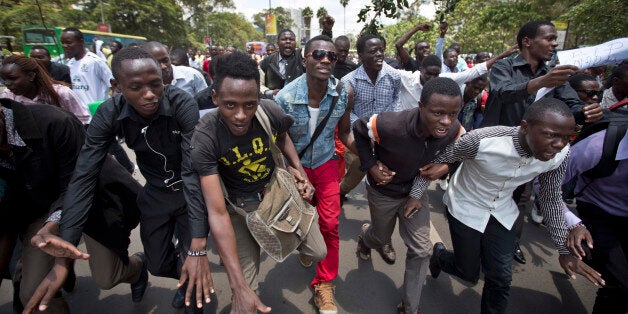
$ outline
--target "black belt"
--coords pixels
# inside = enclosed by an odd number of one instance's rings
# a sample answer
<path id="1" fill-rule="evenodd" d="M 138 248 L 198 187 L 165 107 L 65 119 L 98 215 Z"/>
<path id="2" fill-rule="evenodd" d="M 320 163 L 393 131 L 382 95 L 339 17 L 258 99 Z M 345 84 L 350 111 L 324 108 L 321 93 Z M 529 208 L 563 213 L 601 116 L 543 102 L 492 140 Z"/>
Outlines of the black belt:
<path id="1" fill-rule="evenodd" d="M 261 192 L 249 194 L 250 195 L 238 196 L 229 196 L 229 200 L 235 205 L 239 207 L 243 207 L 248 203 L 257 202 L 261 202 L 264 196 L 264 191 L 261 191 Z"/>

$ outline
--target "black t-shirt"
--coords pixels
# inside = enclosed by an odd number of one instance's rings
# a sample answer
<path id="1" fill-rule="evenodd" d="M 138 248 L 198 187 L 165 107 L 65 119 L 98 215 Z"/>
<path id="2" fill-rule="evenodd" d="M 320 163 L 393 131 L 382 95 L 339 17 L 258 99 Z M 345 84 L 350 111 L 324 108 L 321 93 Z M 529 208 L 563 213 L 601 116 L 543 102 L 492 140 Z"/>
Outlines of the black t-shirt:
<path id="1" fill-rule="evenodd" d="M 262 126 L 257 119 L 253 119 L 253 126 L 245 135 L 236 136 L 231 133 L 222 118 L 218 110 L 214 110 L 203 116 L 196 127 L 192 139 L 191 159 L 194 170 L 201 176 L 205 176 L 219 173 L 230 196 L 244 196 L 262 191 L 269 181 L 275 165 L 270 149 L 268 136 Z M 269 117 L 274 137 L 279 133 L 286 133 L 294 121 L 292 117 L 284 113 L 282 109 L 272 100 L 261 100 L 260 104 Z"/>

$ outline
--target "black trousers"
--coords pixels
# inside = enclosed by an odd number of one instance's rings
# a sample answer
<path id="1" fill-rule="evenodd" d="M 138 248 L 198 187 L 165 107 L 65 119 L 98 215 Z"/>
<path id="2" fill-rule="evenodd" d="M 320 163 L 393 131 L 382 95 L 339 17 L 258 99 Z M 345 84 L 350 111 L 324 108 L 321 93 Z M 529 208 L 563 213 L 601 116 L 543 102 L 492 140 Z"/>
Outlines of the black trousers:
<path id="1" fill-rule="evenodd" d="M 150 188 L 147 184 L 138 196 L 138 206 L 141 212 L 140 225 L 140 234 L 147 260 L 147 267 L 152 275 L 179 279 L 182 264 L 185 258 L 185 253 L 190 245 L 191 239 L 189 227 L 187 206 L 184 201 L 182 205 L 178 199 L 183 197 L 182 191 L 166 193 L 158 189 Z M 173 240 L 173 236 L 179 241 L 179 245 L 175 247 Z M 168 202 L 169 199 L 177 201 Z M 166 194 L 172 194 L 171 198 Z"/>
<path id="2" fill-rule="evenodd" d="M 507 307 L 512 276 L 513 252 L 515 245 L 515 229 L 508 230 L 492 216 L 489 221 L 483 233 L 469 227 L 452 216 L 448 212 L 449 220 L 449 225 L 453 246 L 453 251 L 446 250 L 440 254 L 438 261 L 443 271 L 475 284 L 479 280 L 480 265 L 484 274 L 485 283 L 483 288 L 481 304 L 481 313 L 505 313 Z"/>
<path id="3" fill-rule="evenodd" d="M 588 264 L 600 273 L 607 284 L 598 289 L 594 307 L 592 313 L 628 313 L 628 217 L 615 216 L 608 213 L 594 204 L 581 201 L 577 201 L 577 209 L 583 222 L 592 235 L 594 246 L 591 260 L 587 260 Z"/>

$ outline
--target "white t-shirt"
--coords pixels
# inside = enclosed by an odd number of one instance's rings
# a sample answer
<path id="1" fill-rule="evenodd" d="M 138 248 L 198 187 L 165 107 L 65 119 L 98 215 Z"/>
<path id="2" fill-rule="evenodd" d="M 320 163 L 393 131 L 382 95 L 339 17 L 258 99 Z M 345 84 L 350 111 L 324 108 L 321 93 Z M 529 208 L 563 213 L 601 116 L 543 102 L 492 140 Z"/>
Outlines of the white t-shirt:
<path id="1" fill-rule="evenodd" d="M 320 108 L 315 108 L 308 106 L 309 116 L 310 114 L 308 133 L 310 137 L 312 137 L 317 126 L 318 116 L 319 116 Z"/>
<path id="2" fill-rule="evenodd" d="M 72 89 L 85 106 L 93 102 L 99 101 L 103 101 L 109 98 L 108 92 L 111 85 L 109 80 L 113 78 L 112 73 L 105 61 L 92 52 L 87 52 L 85 56 L 79 60 L 73 58 L 68 62 L 72 83 Z"/>

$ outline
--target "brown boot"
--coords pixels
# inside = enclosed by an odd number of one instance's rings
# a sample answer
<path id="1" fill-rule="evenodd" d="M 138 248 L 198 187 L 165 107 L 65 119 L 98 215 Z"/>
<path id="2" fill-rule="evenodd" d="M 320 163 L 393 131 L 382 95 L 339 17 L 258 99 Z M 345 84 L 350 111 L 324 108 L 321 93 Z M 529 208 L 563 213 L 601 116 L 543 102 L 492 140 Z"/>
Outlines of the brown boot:
<path id="1" fill-rule="evenodd" d="M 314 286 L 314 302 L 320 314 L 337 314 L 337 308 L 335 304 L 333 295 L 335 291 L 335 287 L 331 281 L 329 282 L 323 282 L 318 284 Z"/>

